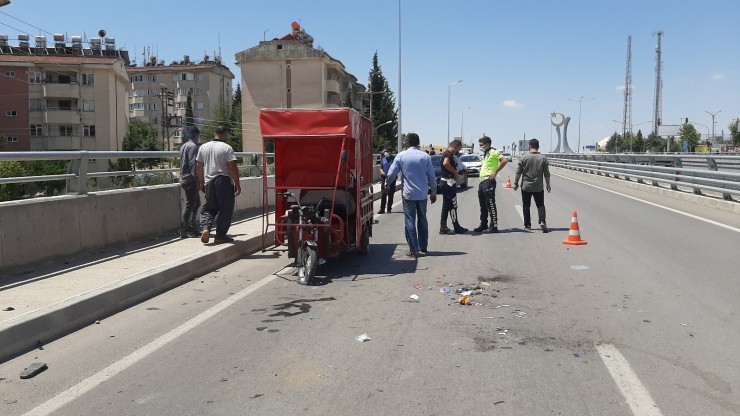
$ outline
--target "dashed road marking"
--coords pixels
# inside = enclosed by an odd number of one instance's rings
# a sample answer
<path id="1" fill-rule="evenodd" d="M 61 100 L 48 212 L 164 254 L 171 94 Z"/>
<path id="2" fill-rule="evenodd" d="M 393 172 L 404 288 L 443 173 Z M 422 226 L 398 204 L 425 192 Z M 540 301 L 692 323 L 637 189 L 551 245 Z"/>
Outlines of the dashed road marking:
<path id="1" fill-rule="evenodd" d="M 641 382 L 627 361 L 613 344 L 597 344 L 596 348 L 601 358 L 625 399 L 634 416 L 662 416 L 661 412 L 645 387 Z"/>

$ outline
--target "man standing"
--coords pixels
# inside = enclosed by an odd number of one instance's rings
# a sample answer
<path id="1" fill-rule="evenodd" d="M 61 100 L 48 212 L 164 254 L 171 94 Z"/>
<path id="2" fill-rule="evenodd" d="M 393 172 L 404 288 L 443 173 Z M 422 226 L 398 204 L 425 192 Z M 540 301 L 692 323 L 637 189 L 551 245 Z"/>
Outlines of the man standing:
<path id="1" fill-rule="evenodd" d="M 478 192 L 478 197 L 480 208 L 480 225 L 474 229 L 475 232 L 490 233 L 498 233 L 497 220 L 497 213 L 495 199 L 496 181 L 496 177 L 499 172 L 507 163 L 507 159 L 496 150 L 491 147 L 492 143 L 491 138 L 487 136 L 483 136 L 479 141 L 479 146 L 483 153 Z M 488 220 L 490 215 L 490 227 Z"/>
<path id="2" fill-rule="evenodd" d="M 202 229 L 201 240 L 205 245 L 209 242 L 210 230 L 215 218 L 216 224 L 216 235 L 214 241 L 215 245 L 234 241 L 226 235 L 230 227 L 235 203 L 235 197 L 241 193 L 241 189 L 236 159 L 234 152 L 231 146 L 226 143 L 228 133 L 226 127 L 220 126 L 216 128 L 214 139 L 200 147 L 197 155 L 199 188 L 206 196 L 206 202 L 201 213 L 201 223 Z"/>
<path id="3" fill-rule="evenodd" d="M 184 135 L 185 143 L 181 144 L 180 155 L 180 183 L 186 199 L 185 205 L 181 215 L 181 223 L 180 238 L 196 237 L 200 237 L 200 228 L 196 222 L 199 206 L 200 208 L 200 196 L 198 190 L 199 180 L 198 182 L 197 162 L 198 144 L 200 136 L 200 130 L 194 126 L 190 126 L 185 129 Z"/>
<path id="4" fill-rule="evenodd" d="M 420 139 L 417 133 L 408 133 L 407 138 L 410 147 L 396 156 L 388 172 L 387 181 L 394 183 L 399 172 L 403 175 L 403 181 L 402 196 L 405 220 L 405 236 L 410 250 L 405 256 L 417 258 L 427 253 L 428 243 L 428 224 L 426 216 L 427 204 L 427 193 L 430 192 L 430 199 L 432 203 L 436 203 L 436 179 L 430 156 L 420 149 Z"/>
<path id="5" fill-rule="evenodd" d="M 380 164 L 381 186 L 382 191 L 381 200 L 381 205 L 379 214 L 390 213 L 393 201 L 396 185 L 395 181 L 389 183 L 387 179 L 387 174 L 394 159 L 394 156 L 392 156 L 390 148 L 386 148 L 381 159 Z"/>
<path id="6" fill-rule="evenodd" d="M 514 187 L 515 192 L 518 189 L 520 177 L 523 177 L 522 181 L 521 190 L 524 224 L 527 230 L 531 230 L 531 218 L 530 214 L 531 198 L 534 197 L 538 213 L 538 218 L 540 227 L 544 233 L 549 232 L 546 223 L 546 215 L 544 201 L 543 178 L 545 179 L 547 192 L 551 191 L 549 166 L 547 157 L 538 152 L 540 142 L 536 139 L 529 140 L 529 153 L 520 159 L 516 172 Z"/>
<path id="7" fill-rule="evenodd" d="M 459 225 L 458 221 L 457 208 L 457 196 L 458 163 L 455 155 L 462 149 L 462 144 L 461 140 L 453 140 L 447 150 L 442 153 L 441 176 L 441 192 L 443 196 L 439 234 L 448 235 L 463 234 L 469 230 Z M 451 218 L 454 230 L 447 227 L 447 219 L 448 214 Z"/>

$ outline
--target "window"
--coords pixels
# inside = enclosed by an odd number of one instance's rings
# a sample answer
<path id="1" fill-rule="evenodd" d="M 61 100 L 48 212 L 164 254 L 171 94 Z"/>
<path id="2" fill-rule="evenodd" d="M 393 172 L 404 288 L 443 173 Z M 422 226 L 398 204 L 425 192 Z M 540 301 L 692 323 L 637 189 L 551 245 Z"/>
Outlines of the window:
<path id="1" fill-rule="evenodd" d="M 59 126 L 59 135 L 62 136 L 72 136 L 73 134 L 73 126 Z"/>
<path id="2" fill-rule="evenodd" d="M 86 85 L 94 85 L 94 74 L 90 73 L 84 73 L 82 76 L 83 84 Z"/>
<path id="3" fill-rule="evenodd" d="M 95 101 L 93 100 L 83 100 L 82 110 L 85 112 L 91 112 L 95 111 Z"/>
<path id="4" fill-rule="evenodd" d="M 194 108 L 197 110 L 203 110 L 204 108 L 204 103 L 202 102 L 195 102 Z"/>
<path id="5" fill-rule="evenodd" d="M 189 80 L 191 81 L 195 79 L 195 77 L 193 73 L 181 73 L 178 78 L 174 79 L 176 80 L 180 80 L 184 81 Z"/>
<path id="6" fill-rule="evenodd" d="M 30 98 L 29 101 L 29 110 L 32 111 L 41 111 L 43 108 L 43 99 L 39 98 Z"/>
<path id="7" fill-rule="evenodd" d="M 17 143 L 18 141 L 18 137 L 12 136 L 8 136 L 7 139 L 7 143 Z"/>
<path id="8" fill-rule="evenodd" d="M 43 134 L 43 125 L 39 124 L 34 124 L 30 125 L 30 135 L 33 136 L 42 136 Z"/>
<path id="9" fill-rule="evenodd" d="M 196 74 L 195 79 L 198 81 L 203 81 L 204 77 L 204 75 L 199 73 L 200 74 Z"/>
<path id="10" fill-rule="evenodd" d="M 203 95 L 203 88 L 195 88 L 195 95 Z"/>
<path id="11" fill-rule="evenodd" d="M 194 118 L 194 123 L 197 124 L 201 125 L 205 124 L 205 119 L 201 117 L 198 117 Z"/>
<path id="12" fill-rule="evenodd" d="M 177 138 L 181 138 L 183 135 L 183 133 L 181 129 L 179 129 L 175 132 L 174 137 Z"/>
<path id="13" fill-rule="evenodd" d="M 83 135 L 87 137 L 95 137 L 95 125 L 84 125 L 83 131 Z"/>
<path id="14" fill-rule="evenodd" d="M 6 110 L 6 114 L 5 112 L 6 117 L 16 117 L 17 115 L 17 111 L 15 110 Z"/>
<path id="15" fill-rule="evenodd" d="M 58 102 L 58 106 L 59 110 L 71 111 L 72 109 L 72 101 L 70 100 L 59 100 Z"/>
<path id="16" fill-rule="evenodd" d="M 14 78 L 16 75 L 15 71 L 5 71 L 4 74 L 5 77 L 10 77 Z"/>
<path id="17" fill-rule="evenodd" d="M 144 103 L 131 103 L 133 104 L 129 104 L 129 111 L 137 111 L 142 110 L 140 111 L 146 110 L 146 104 Z"/>
<path id="18" fill-rule="evenodd" d="M 41 72 L 36 72 L 30 71 L 29 74 L 29 84 L 38 84 L 42 83 L 43 77 Z"/>
<path id="19" fill-rule="evenodd" d="M 179 102 L 175 103 L 175 108 L 178 109 L 187 109 L 187 102 Z"/>

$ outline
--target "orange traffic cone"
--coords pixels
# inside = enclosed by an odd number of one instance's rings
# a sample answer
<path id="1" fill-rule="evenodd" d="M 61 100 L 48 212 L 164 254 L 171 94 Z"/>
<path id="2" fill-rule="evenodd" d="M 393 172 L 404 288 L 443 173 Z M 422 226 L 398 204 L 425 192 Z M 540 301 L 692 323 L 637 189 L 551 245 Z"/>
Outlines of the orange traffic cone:
<path id="1" fill-rule="evenodd" d="M 505 185 L 504 188 L 507 189 L 511 189 L 513 188 L 511 183 L 510 176 L 507 176 L 507 180 Z"/>
<path id="2" fill-rule="evenodd" d="M 587 241 L 581 239 L 580 234 L 577 216 L 577 212 L 574 211 L 572 217 L 568 238 L 565 240 L 563 240 L 563 244 L 572 245 L 583 245 L 587 244 Z"/>

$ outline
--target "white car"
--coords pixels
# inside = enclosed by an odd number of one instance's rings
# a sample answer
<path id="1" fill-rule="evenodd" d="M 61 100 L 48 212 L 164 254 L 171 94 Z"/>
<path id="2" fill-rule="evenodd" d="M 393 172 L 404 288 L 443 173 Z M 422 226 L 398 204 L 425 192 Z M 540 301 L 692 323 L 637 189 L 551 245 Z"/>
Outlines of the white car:
<path id="1" fill-rule="evenodd" d="M 502 153 L 501 153 L 507 160 L 508 162 L 512 162 L 513 158 L 514 157 L 510 154 L 512 153 L 504 152 Z"/>
<path id="2" fill-rule="evenodd" d="M 465 168 L 469 176 L 479 176 L 482 163 L 480 156 L 475 154 L 468 154 L 460 156 L 460 162 Z"/>

